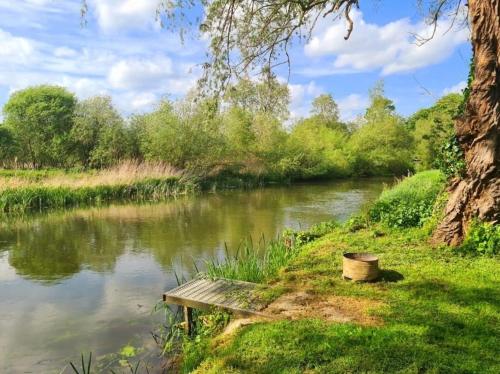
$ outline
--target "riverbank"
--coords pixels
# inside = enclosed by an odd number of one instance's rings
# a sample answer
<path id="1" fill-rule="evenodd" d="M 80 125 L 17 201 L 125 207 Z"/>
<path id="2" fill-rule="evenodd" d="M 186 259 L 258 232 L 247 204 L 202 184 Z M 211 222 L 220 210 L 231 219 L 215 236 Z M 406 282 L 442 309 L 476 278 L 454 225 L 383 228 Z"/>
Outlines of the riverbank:
<path id="1" fill-rule="evenodd" d="M 202 178 L 190 175 L 162 163 L 142 163 L 134 161 L 122 163 L 112 168 L 85 172 L 78 171 L 50 170 L 0 170 L 0 212 L 7 213 L 24 213 L 76 207 L 98 206 L 115 202 L 155 202 L 162 201 L 171 197 L 206 190 L 245 188 L 274 183 L 286 184 L 288 180 L 279 181 L 264 177 L 249 175 L 226 175 L 210 176 Z"/>
<path id="2" fill-rule="evenodd" d="M 322 232 L 316 237 L 305 234 L 293 236 L 301 241 L 286 265 L 266 279 L 259 296 L 269 304 L 266 310 L 276 316 L 276 321 L 246 321 L 229 333 L 207 336 L 202 333 L 194 339 L 184 338 L 182 371 L 202 373 L 280 373 L 323 372 L 328 373 L 365 372 L 378 373 L 407 372 L 494 373 L 500 370 L 497 352 L 500 293 L 498 273 L 498 257 L 479 255 L 429 244 L 429 236 L 439 212 L 428 212 L 428 208 L 406 213 L 419 216 L 398 224 L 398 217 L 377 217 L 374 204 L 368 215 L 351 219 L 345 225 L 329 227 L 326 234 Z M 343 252 L 371 252 L 379 255 L 382 277 L 376 283 L 355 283 L 341 280 L 341 260 Z M 431 199 L 439 205 L 439 189 L 434 188 L 439 178 L 429 173 L 425 178 L 417 177 L 412 182 L 434 181 L 419 198 Z M 385 193 L 381 199 L 395 198 L 398 193 Z M 400 195 L 408 189 L 399 187 Z"/>
<path id="3" fill-rule="evenodd" d="M 127 161 L 111 168 L 100 170 L 76 171 L 57 169 L 32 170 L 28 169 L 0 169 L 0 214 L 20 214 L 70 208 L 100 206 L 112 203 L 143 202 L 161 202 L 172 197 L 204 191 L 210 191 L 253 188 L 264 186 L 285 186 L 295 183 L 306 183 L 325 182 L 331 179 L 319 178 L 293 180 L 272 175 L 245 173 L 234 173 L 225 171 L 212 175 L 199 176 L 183 172 L 161 162 L 149 162 Z M 354 180 L 357 178 L 336 178 L 340 181 Z M 390 176 L 378 177 L 385 183 Z"/>

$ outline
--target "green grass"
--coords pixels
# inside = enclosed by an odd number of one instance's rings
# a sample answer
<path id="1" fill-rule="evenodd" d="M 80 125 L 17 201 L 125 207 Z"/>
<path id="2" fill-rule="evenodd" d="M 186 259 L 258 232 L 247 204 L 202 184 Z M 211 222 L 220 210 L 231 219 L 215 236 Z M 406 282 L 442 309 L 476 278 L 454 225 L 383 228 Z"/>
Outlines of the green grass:
<path id="1" fill-rule="evenodd" d="M 45 186 L 41 187 L 31 186 L 4 189 L 0 191 L 0 212 L 7 213 L 22 213 L 81 206 L 99 205 L 115 201 L 159 201 L 177 194 L 195 189 L 194 185 L 182 181 L 176 177 L 162 179 L 147 179 L 127 184 L 107 185 L 100 185 L 85 187 L 73 187 Z"/>
<path id="2" fill-rule="evenodd" d="M 446 182 L 444 174 L 437 170 L 429 170 L 404 179 L 393 188 L 385 190 L 369 211 L 370 219 L 374 221 L 380 221 L 385 223 L 392 227 L 412 227 L 421 226 L 432 216 L 433 212 L 434 204 L 440 193 L 443 192 Z"/>
<path id="3" fill-rule="evenodd" d="M 385 305 L 372 312 L 383 321 L 383 326 L 373 327 L 323 322 L 319 320 L 282 321 L 271 323 L 261 323 L 241 328 L 235 336 L 221 343 L 214 340 L 209 354 L 199 368 L 200 373 L 242 372 L 255 373 L 301 373 L 305 371 L 327 373 L 423 373 L 496 373 L 500 371 L 500 362 L 497 354 L 500 332 L 499 324 L 500 290 L 498 258 L 461 256 L 446 248 L 433 248 L 427 244 L 424 229 L 392 230 L 377 226 L 351 233 L 343 227 L 304 247 L 301 253 L 282 271 L 272 287 L 307 290 L 315 294 L 360 297 L 381 302 Z M 367 284 L 347 282 L 341 279 L 341 256 L 344 251 L 373 252 L 379 255 L 381 267 L 384 271 L 380 282 Z M 382 236 L 374 236 L 374 229 L 383 232 Z"/>
<path id="4" fill-rule="evenodd" d="M 430 227 L 439 213 L 444 180 L 438 171 L 428 171 L 406 179 L 392 189 L 384 192 L 376 204 L 384 204 L 399 211 L 398 215 L 382 215 L 379 223 L 365 217 L 360 224 L 349 222 L 342 227 L 332 224 L 325 224 L 308 233 L 288 233 L 296 241 L 292 256 L 280 258 L 267 277 L 257 265 L 266 263 L 254 254 L 245 252 L 245 259 L 228 261 L 227 265 L 219 266 L 213 275 L 258 281 L 272 281 L 258 292 L 263 301 L 270 302 L 287 292 L 304 291 L 321 298 L 338 297 L 353 301 L 361 300 L 371 306 L 368 317 L 380 322 L 374 326 L 351 323 L 336 323 L 310 318 L 259 323 L 243 327 L 231 336 L 207 337 L 184 347 L 189 371 L 195 368 L 197 373 L 494 373 L 500 372 L 498 349 L 500 345 L 500 296 L 499 259 L 492 251 L 478 250 L 472 253 L 490 253 L 486 256 L 464 254 L 463 250 L 429 245 Z M 346 252 L 371 252 L 377 254 L 382 269 L 380 279 L 374 283 L 347 282 L 342 279 L 342 255 Z M 495 244 L 497 227 L 487 228 L 488 236 L 481 232 L 474 237 L 474 246 Z M 393 224 L 395 219 L 406 214 L 412 218 L 404 224 Z M 416 212 L 407 208 L 420 205 L 426 208 Z"/>
<path id="5" fill-rule="evenodd" d="M 216 278 L 236 279 L 239 280 L 259 283 L 268 280 L 277 275 L 278 270 L 284 266 L 295 256 L 297 252 L 296 248 L 285 245 L 284 241 L 277 239 L 261 245 L 262 248 L 254 247 L 253 242 L 246 242 L 237 250 L 235 255 L 231 255 L 226 251 L 226 259 L 222 262 L 218 262 L 214 260 L 206 262 L 206 272 L 209 277 Z"/>

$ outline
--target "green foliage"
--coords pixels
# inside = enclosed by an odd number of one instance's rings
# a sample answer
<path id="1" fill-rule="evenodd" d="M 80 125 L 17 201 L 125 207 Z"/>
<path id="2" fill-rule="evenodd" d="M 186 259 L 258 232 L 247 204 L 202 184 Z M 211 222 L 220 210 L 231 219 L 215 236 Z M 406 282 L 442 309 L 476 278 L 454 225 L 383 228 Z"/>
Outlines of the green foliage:
<path id="1" fill-rule="evenodd" d="M 454 126 L 453 122 L 457 114 L 458 108 L 463 99 L 462 95 L 458 94 L 450 94 L 441 98 L 431 107 L 419 111 L 407 120 L 407 126 L 412 127 L 416 145 L 415 153 L 417 161 L 417 170 L 424 170 L 439 166 L 439 161 L 447 158 L 447 150 L 444 146 L 454 134 Z"/>
<path id="2" fill-rule="evenodd" d="M 463 92 L 463 100 L 460 105 L 458 109 L 458 115 L 460 116 L 464 114 L 466 104 L 467 104 L 470 95 L 472 83 L 474 79 L 475 70 L 474 57 L 475 56 L 472 56 L 470 61 L 469 70 L 467 81 L 467 85 Z"/>
<path id="3" fill-rule="evenodd" d="M 10 130 L 6 127 L 0 124 L 0 162 L 5 166 L 12 162 L 14 160 L 16 152 L 16 144 L 13 136 Z"/>
<path id="4" fill-rule="evenodd" d="M 74 144 L 74 154 L 77 160 L 85 167 L 107 167 L 126 157 L 129 152 L 129 141 L 127 139 L 123 120 L 112 104 L 110 96 L 95 96 L 78 103 L 75 111 L 74 122 L 70 135 L 72 143 Z"/>
<path id="5" fill-rule="evenodd" d="M 69 152 L 69 135 L 73 122 L 73 115 L 76 103 L 75 96 L 62 87 L 43 85 L 29 88 L 13 93 L 2 110 L 5 116 L 5 125 L 10 129 L 15 140 L 21 150 L 19 157 L 36 168 L 44 166 L 63 166 Z"/>
<path id="6" fill-rule="evenodd" d="M 372 221 L 377 222 L 383 222 L 392 227 L 420 227 L 432 216 L 435 203 L 438 196 L 443 190 L 445 183 L 445 179 L 442 173 L 434 170 L 419 173 L 411 177 L 406 178 L 392 188 L 384 191 L 379 198 L 369 210 L 369 216 Z"/>
<path id="7" fill-rule="evenodd" d="M 288 85 L 280 82 L 274 75 L 267 74 L 265 71 L 260 81 L 253 81 L 247 78 L 240 79 L 237 83 L 227 88 L 224 99 L 228 103 L 230 107 L 234 107 L 242 109 L 253 114 L 264 113 L 282 121 L 288 118 L 289 112 L 288 108 L 290 100 L 290 95 Z"/>
<path id="8" fill-rule="evenodd" d="M 459 248 L 458 251 L 463 253 L 467 253 L 487 255 L 498 255 L 500 252 L 500 225 L 486 222 L 482 222 L 475 220 L 471 224 L 463 243 Z"/>
<path id="9" fill-rule="evenodd" d="M 311 114 L 318 117 L 329 124 L 332 124 L 333 126 L 339 122 L 339 111 L 337 103 L 333 99 L 332 95 L 328 94 L 323 94 L 313 99 L 312 105 Z"/>
<path id="10" fill-rule="evenodd" d="M 350 168 L 345 152 L 345 147 L 348 137 L 347 132 L 330 126 L 319 117 L 315 116 L 298 122 L 293 128 L 288 140 L 289 153 L 296 156 L 292 159 L 296 162 L 298 174 L 303 178 L 346 176 L 351 173 Z"/>
<path id="11" fill-rule="evenodd" d="M 139 138 L 139 145 L 141 152 L 147 160 L 160 160 L 182 169 L 198 170 L 209 167 L 219 159 L 218 155 L 220 139 L 216 126 L 216 122 L 207 115 L 207 107 L 201 105 L 195 108 L 187 105 L 176 112 L 172 103 L 168 101 L 163 101 L 154 112 L 145 115 L 133 117 Z"/>
<path id="12" fill-rule="evenodd" d="M 187 183 L 180 182 L 178 178 L 171 178 L 167 179 L 148 179 L 126 184 L 112 185 L 100 185 L 92 187 L 23 187 L 0 190 L 0 212 L 9 213 L 22 213 L 32 211 L 41 211 L 47 209 L 58 209 L 70 207 L 106 204 L 113 201 L 160 201 L 164 199 L 193 188 Z"/>
<path id="13" fill-rule="evenodd" d="M 372 229 L 386 230 L 377 224 L 372 228 L 351 233 L 341 228 L 304 248 L 272 285 L 297 290 L 297 278 L 302 289 L 307 289 L 310 295 L 320 295 L 322 301 L 332 297 L 335 302 L 332 307 L 339 308 L 349 315 L 349 307 L 342 308 L 341 300 L 354 303 L 361 302 L 368 305 L 367 321 L 379 320 L 376 326 L 354 323 L 334 323 L 308 317 L 294 320 L 266 321 L 243 327 L 230 337 L 225 337 L 223 344 L 212 344 L 197 372 L 202 373 L 244 372 L 253 373 L 300 373 L 309 371 L 323 373 L 412 373 L 417 372 L 440 373 L 497 373 L 500 367 L 498 359 L 498 301 L 500 297 L 497 276 L 498 260 L 487 256 L 469 257 L 456 256 L 452 251 L 438 251 L 428 244 L 428 238 L 422 229 L 390 230 L 386 235 L 374 237 Z M 376 283 L 359 283 L 345 282 L 342 277 L 342 252 L 369 252 L 378 254 L 382 270 L 381 280 Z M 305 310 L 311 311 L 321 307 L 318 303 Z"/>
<path id="14" fill-rule="evenodd" d="M 440 150 L 435 160 L 435 166 L 440 170 L 449 178 L 456 177 L 460 177 L 464 176 L 466 169 L 466 165 L 463 152 L 461 147 L 455 135 L 451 135 L 442 145 Z"/>
<path id="15" fill-rule="evenodd" d="M 366 176 L 381 175 L 401 175 L 413 170 L 413 138 L 405 127 L 401 118 L 395 114 L 395 108 L 391 100 L 385 97 L 384 92 L 383 82 L 379 82 L 370 92 L 371 101 L 363 119 L 364 124 L 352 134 L 347 144 L 348 154 L 353 174 Z"/>
<path id="16" fill-rule="evenodd" d="M 369 221 L 368 217 L 367 217 L 363 215 L 355 215 L 351 217 L 345 222 L 344 227 L 350 232 L 355 232 L 368 227 Z"/>
<path id="17" fill-rule="evenodd" d="M 244 242 L 235 255 L 231 255 L 226 250 L 226 258 L 224 262 L 218 262 L 214 260 L 206 262 L 207 275 L 213 278 L 219 278 L 234 279 L 259 283 L 276 276 L 279 269 L 289 262 L 297 253 L 295 246 L 291 247 L 281 240 L 274 240 L 267 243 L 263 240 L 260 244 L 260 249 L 255 247 L 251 241 Z"/>
<path id="18" fill-rule="evenodd" d="M 412 150 L 413 144 L 411 136 L 400 121 L 395 117 L 389 116 L 382 122 L 370 122 L 363 126 L 353 134 L 348 143 L 349 155 L 352 164 L 353 174 L 365 176 L 386 175 L 401 175 L 406 173 L 414 168 L 412 160 L 413 154 Z"/>
<path id="19" fill-rule="evenodd" d="M 310 242 L 315 240 L 329 233 L 339 226 L 337 222 L 332 220 L 333 221 L 328 221 L 322 222 L 312 226 L 307 230 L 302 230 L 298 231 L 289 229 L 285 230 L 282 234 L 282 236 L 287 244 L 292 247 L 299 247 Z"/>
<path id="20" fill-rule="evenodd" d="M 394 104 L 385 96 L 383 82 L 379 82 L 370 92 L 371 103 L 364 116 L 353 128 L 339 121 L 338 107 L 330 94 L 319 95 L 312 103 L 311 116 L 296 121 L 290 129 L 286 122 L 290 97 L 287 85 L 280 83 L 274 75 L 264 72 L 262 80 L 243 79 L 231 86 L 223 98 L 201 97 L 194 91 L 174 102 L 163 100 L 151 113 L 131 116 L 129 122 L 122 119 L 108 96 L 96 96 L 77 103 L 73 95 L 59 87 L 45 86 L 32 87 L 14 94 L 4 108 L 7 123 L 0 128 L 0 153 L 4 166 L 39 167 L 107 168 L 130 158 L 165 163 L 193 175 L 206 185 L 215 181 L 218 185 L 244 185 L 318 178 L 341 178 L 355 176 L 403 175 L 415 168 L 414 157 L 416 150 L 419 161 L 418 167 L 426 168 L 433 158 L 448 173 L 462 170 L 456 144 L 445 147 L 442 152 L 436 149 L 441 137 L 450 130 L 451 113 L 456 109 L 457 96 L 450 95 L 438 101 L 434 107 L 421 111 L 405 123 L 395 112 Z"/>

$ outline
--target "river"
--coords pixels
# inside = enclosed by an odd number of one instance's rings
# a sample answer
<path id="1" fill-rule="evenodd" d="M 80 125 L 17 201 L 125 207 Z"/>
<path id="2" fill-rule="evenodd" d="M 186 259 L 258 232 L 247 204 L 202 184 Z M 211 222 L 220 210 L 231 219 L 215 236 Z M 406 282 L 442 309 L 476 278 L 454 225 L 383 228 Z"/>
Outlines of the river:
<path id="1" fill-rule="evenodd" d="M 143 352 L 154 351 L 155 344 L 150 334 L 162 319 L 161 314 L 151 314 L 151 310 L 164 291 L 177 285 L 174 272 L 188 278 L 194 271 L 194 263 L 202 267 L 205 259 L 216 257 L 223 261 L 226 247 L 232 252 L 244 239 L 274 238 L 284 228 L 306 228 L 315 223 L 331 219 L 344 220 L 378 196 L 384 185 L 382 179 L 329 182 L 248 190 L 226 191 L 188 196 L 157 204 L 119 205 L 38 215 L 0 228 L 0 373 L 59 373 L 70 360 L 79 360 L 80 353 L 92 351 L 94 356 L 106 360 L 126 345 L 144 348 Z"/>

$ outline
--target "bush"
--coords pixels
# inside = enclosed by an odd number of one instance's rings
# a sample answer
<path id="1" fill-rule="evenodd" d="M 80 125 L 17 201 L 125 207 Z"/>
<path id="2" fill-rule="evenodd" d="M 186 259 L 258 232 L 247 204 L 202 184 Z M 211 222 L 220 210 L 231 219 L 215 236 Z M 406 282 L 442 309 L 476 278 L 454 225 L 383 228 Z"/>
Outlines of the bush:
<path id="1" fill-rule="evenodd" d="M 500 225 L 495 225 L 491 223 L 475 221 L 473 221 L 464 241 L 462 245 L 458 250 L 465 253 L 470 253 L 486 255 L 497 255 L 500 250 Z"/>
<path id="2" fill-rule="evenodd" d="M 296 247 L 306 244 L 319 238 L 331 232 L 340 225 L 335 221 L 331 220 L 331 221 L 322 222 L 312 226 L 307 230 L 301 231 L 297 231 L 290 229 L 285 230 L 282 235 L 282 236 L 287 244 L 287 246 L 291 246 Z"/>
<path id="3" fill-rule="evenodd" d="M 371 208 L 369 212 L 369 216 L 372 221 L 385 223 L 392 227 L 420 227 L 432 216 L 434 205 L 438 196 L 444 187 L 445 181 L 444 175 L 440 171 L 434 170 L 419 173 L 403 180 L 394 187 L 383 192 L 380 197 Z"/>

